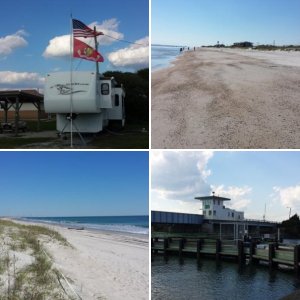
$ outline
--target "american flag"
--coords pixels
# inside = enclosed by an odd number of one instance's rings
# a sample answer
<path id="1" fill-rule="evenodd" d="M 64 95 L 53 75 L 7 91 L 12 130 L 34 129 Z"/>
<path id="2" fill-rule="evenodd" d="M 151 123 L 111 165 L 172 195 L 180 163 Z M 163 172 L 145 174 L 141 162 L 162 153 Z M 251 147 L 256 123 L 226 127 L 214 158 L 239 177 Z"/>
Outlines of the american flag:
<path id="1" fill-rule="evenodd" d="M 97 32 L 93 30 L 80 21 L 75 19 L 72 20 L 73 26 L 73 36 L 76 37 L 92 37 L 100 35 L 104 35 L 103 34 L 102 32 Z"/>

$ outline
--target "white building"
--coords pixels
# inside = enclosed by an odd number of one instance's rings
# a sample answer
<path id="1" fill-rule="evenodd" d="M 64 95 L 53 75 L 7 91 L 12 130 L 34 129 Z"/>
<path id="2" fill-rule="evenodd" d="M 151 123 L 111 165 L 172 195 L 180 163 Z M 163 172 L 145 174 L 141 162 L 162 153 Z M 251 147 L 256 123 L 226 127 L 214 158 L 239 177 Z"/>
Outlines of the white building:
<path id="1" fill-rule="evenodd" d="M 194 199 L 202 201 L 202 206 L 204 219 L 213 220 L 211 219 L 218 220 L 224 220 L 228 221 L 232 220 L 237 221 L 244 220 L 244 212 L 238 211 L 229 208 L 225 208 L 224 201 L 230 201 L 230 199 L 213 195 L 214 196 L 196 197 Z"/>

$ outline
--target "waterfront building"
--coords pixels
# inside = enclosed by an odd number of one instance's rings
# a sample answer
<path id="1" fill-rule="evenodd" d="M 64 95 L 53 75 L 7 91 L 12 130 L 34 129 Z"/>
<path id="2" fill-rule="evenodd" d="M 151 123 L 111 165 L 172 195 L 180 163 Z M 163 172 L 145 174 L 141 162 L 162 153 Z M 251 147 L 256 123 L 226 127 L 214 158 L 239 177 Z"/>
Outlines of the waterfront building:
<path id="1" fill-rule="evenodd" d="M 213 192 L 213 196 L 195 197 L 196 200 L 198 200 L 202 201 L 202 207 L 203 215 L 204 219 L 210 220 L 214 219 L 215 220 L 222 220 L 231 221 L 235 220 L 236 221 L 240 221 L 244 220 L 244 213 L 245 212 L 233 210 L 235 209 L 226 208 L 224 204 L 225 201 L 231 201 L 229 200 L 231 199 L 217 196 L 215 196 Z"/>

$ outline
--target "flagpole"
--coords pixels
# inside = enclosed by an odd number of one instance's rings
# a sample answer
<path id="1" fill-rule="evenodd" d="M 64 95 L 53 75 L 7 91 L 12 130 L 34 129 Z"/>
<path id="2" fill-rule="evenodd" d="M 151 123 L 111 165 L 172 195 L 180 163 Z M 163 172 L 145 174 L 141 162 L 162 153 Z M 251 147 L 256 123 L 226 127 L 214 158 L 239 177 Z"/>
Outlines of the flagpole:
<path id="1" fill-rule="evenodd" d="M 72 13 L 71 15 L 71 19 L 70 26 L 71 30 L 70 39 L 70 89 L 71 93 L 70 94 L 70 147 L 73 148 L 73 101 L 72 97 L 73 93 L 72 94 L 73 89 L 72 82 L 72 74 L 73 56 L 72 46 L 73 44 L 73 27 L 72 20 L 73 22 Z"/>
<path id="2" fill-rule="evenodd" d="M 98 53 L 98 48 L 97 35 L 96 26 L 94 26 L 94 39 L 95 45 L 95 49 Z M 98 76 L 99 72 L 99 64 L 100 63 L 96 62 L 96 73 Z"/>

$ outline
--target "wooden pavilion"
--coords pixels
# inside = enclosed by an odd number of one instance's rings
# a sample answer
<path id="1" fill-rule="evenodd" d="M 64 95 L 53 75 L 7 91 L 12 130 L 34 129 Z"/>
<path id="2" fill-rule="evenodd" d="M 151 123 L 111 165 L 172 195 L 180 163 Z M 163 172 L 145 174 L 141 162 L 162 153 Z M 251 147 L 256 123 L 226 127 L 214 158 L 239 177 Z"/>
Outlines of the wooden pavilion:
<path id="1" fill-rule="evenodd" d="M 4 111 L 4 123 L 8 123 L 8 112 L 11 108 L 14 109 L 14 113 L 15 133 L 17 135 L 19 131 L 20 111 L 23 104 L 28 103 L 32 104 L 37 109 L 38 115 L 38 131 L 40 127 L 41 111 L 41 107 L 43 103 L 44 96 L 35 90 L 5 90 L 0 92 L 0 106 Z"/>

